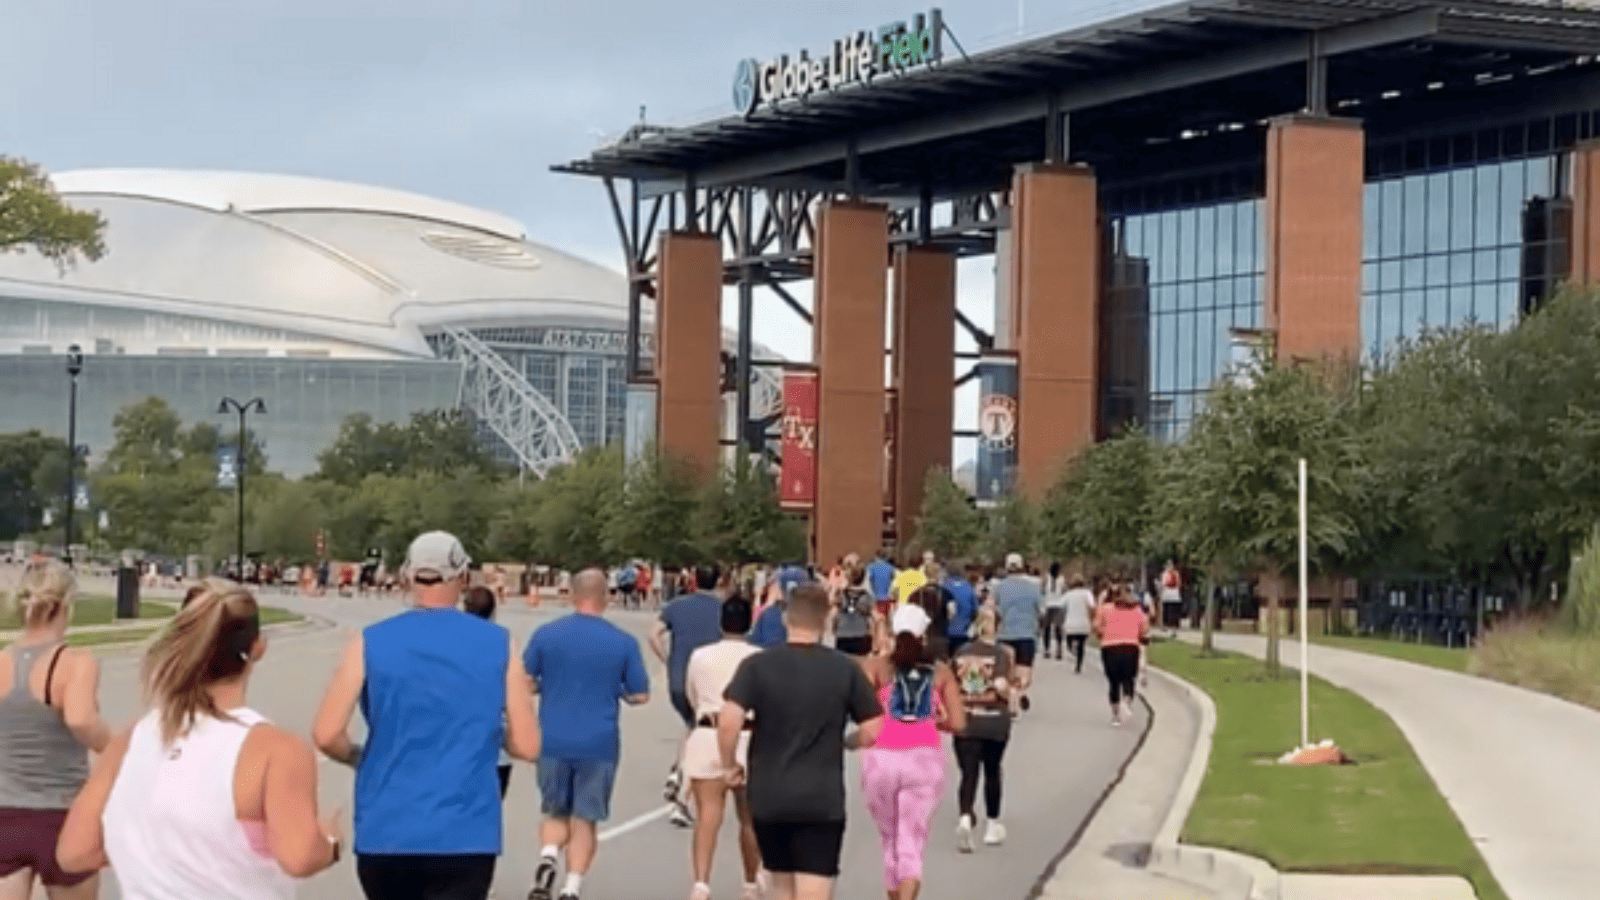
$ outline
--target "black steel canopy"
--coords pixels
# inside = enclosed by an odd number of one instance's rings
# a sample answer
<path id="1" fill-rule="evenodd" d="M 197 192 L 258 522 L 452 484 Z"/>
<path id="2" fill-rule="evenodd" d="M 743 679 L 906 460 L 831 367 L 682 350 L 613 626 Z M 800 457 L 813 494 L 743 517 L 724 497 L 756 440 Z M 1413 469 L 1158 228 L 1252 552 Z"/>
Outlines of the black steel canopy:
<path id="1" fill-rule="evenodd" d="M 555 170 L 639 182 L 648 192 L 741 185 L 842 186 L 851 177 L 877 194 L 952 196 L 1002 185 L 1016 163 L 1044 158 L 1051 120 L 1069 122 L 1059 137 L 1073 158 L 1134 177 L 1138 157 L 1164 156 L 1161 146 L 1202 135 L 1227 141 L 1259 128 L 1261 118 L 1305 108 L 1312 93 L 1325 93 L 1330 113 L 1405 122 L 1413 98 L 1466 101 L 1511 79 L 1593 77 L 1590 57 L 1600 52 L 1600 9 L 1518 0 L 1190 0 L 968 57 L 947 48 L 943 63 L 742 116 L 733 115 L 684 129 L 637 128 L 621 141 Z"/>

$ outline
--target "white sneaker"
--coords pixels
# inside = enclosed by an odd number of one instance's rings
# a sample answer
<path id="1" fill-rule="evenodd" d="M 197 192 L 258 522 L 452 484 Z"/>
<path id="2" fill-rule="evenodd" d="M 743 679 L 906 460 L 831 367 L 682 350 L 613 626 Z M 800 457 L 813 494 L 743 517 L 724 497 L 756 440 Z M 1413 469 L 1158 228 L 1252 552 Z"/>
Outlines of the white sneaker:
<path id="1" fill-rule="evenodd" d="M 973 834 L 974 824 L 971 816 L 962 815 L 959 820 L 957 832 L 958 842 L 958 849 L 963 853 L 970 853 L 974 851 Z"/>
<path id="2" fill-rule="evenodd" d="M 997 821 L 990 820 L 987 824 L 984 836 L 984 844 L 990 846 L 997 846 L 1003 843 L 1006 838 L 1006 831 L 1004 825 Z"/>

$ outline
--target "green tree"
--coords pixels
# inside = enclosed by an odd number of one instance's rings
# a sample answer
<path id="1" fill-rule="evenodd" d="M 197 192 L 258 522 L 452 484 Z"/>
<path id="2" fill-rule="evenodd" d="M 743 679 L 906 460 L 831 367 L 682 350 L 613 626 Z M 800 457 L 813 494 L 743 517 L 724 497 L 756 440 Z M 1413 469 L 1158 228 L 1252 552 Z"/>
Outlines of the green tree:
<path id="1" fill-rule="evenodd" d="M 440 474 L 470 470 L 485 474 L 503 474 L 503 469 L 484 448 L 475 421 L 463 410 L 434 410 L 415 413 L 407 424 L 387 423 L 374 424 L 370 415 L 361 412 L 346 418 L 336 439 L 319 457 L 318 479 L 348 486 L 357 484 L 370 475 L 410 476 L 427 473 Z"/>
<path id="2" fill-rule="evenodd" d="M 1077 455 L 1048 493 L 1040 515 L 1041 549 L 1060 560 L 1080 555 L 1127 571 L 1140 565 L 1152 543 L 1161 449 L 1142 429 L 1135 426 Z"/>
<path id="3" fill-rule="evenodd" d="M 25 432 L 0 435 L 0 540 L 12 540 L 40 529 L 44 510 L 53 509 L 58 517 L 63 496 L 68 446 L 64 440 L 44 436 L 38 429 Z"/>
<path id="4" fill-rule="evenodd" d="M 1338 390 L 1314 367 L 1280 365 L 1263 360 L 1256 381 L 1248 387 L 1224 379 L 1212 390 L 1182 449 L 1166 469 L 1162 514 L 1180 543 L 1213 572 L 1232 566 L 1263 576 L 1267 595 L 1267 667 L 1278 672 L 1278 608 L 1285 592 L 1285 576 L 1297 566 L 1299 525 L 1297 461 L 1308 460 L 1308 548 L 1314 563 L 1347 552 L 1356 532 L 1351 472 L 1361 465 L 1359 447 Z"/>
<path id="5" fill-rule="evenodd" d="M 675 568 L 704 562 L 705 553 L 694 531 L 697 508 L 702 496 L 702 488 L 691 467 L 684 462 L 651 448 L 627 470 L 621 503 L 606 512 L 605 542 L 623 557 L 644 559 Z"/>
<path id="6" fill-rule="evenodd" d="M 593 565 L 608 566 L 622 561 L 623 557 L 607 540 L 605 523 L 608 512 L 621 504 L 623 495 L 624 465 L 620 447 L 586 449 L 571 463 L 555 468 L 538 486 L 538 518 L 535 526 L 537 558 L 542 562 L 572 571 Z"/>
<path id="7" fill-rule="evenodd" d="M 991 564 L 1000 565 L 1010 553 L 1019 553 L 1026 558 L 1032 556 L 1038 548 L 1038 515 L 1033 505 L 1022 494 L 1008 494 L 986 511 L 984 532 L 980 542 L 981 556 Z"/>
<path id="8" fill-rule="evenodd" d="M 165 401 L 153 397 L 122 409 L 114 419 L 115 440 L 103 463 L 91 477 L 92 492 L 111 522 L 104 539 L 114 548 L 185 555 L 202 549 L 215 529 L 219 508 L 233 498 L 217 488 L 215 462 L 216 428 L 204 423 L 186 431 L 177 415 Z"/>
<path id="9" fill-rule="evenodd" d="M 702 546 L 708 555 L 720 561 L 735 564 L 805 560 L 808 540 L 804 524 L 781 507 L 773 474 L 765 467 L 751 461 L 748 453 L 735 453 L 735 463 L 705 489 L 701 501 L 696 532 L 702 536 Z"/>
<path id="10" fill-rule="evenodd" d="M 36 165 L 16 157 L 0 156 L 0 253 L 31 249 L 52 261 L 63 271 L 75 264 L 79 255 L 91 261 L 99 260 L 106 253 L 103 238 L 105 223 L 99 212 L 73 209 L 61 199 L 45 172 Z"/>
<path id="11" fill-rule="evenodd" d="M 985 525 L 982 515 L 976 508 L 963 488 L 955 482 L 947 470 L 938 468 L 929 471 L 925 479 L 924 497 L 921 515 L 918 519 L 914 544 L 915 549 L 931 550 L 942 560 L 953 562 L 968 559 L 975 553 Z"/>

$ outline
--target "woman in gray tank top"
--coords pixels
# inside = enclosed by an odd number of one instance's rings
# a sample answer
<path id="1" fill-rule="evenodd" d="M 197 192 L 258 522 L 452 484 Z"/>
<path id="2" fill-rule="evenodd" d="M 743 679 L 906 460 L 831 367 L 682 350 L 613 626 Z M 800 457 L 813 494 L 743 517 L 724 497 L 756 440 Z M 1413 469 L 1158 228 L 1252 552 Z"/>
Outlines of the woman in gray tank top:
<path id="1" fill-rule="evenodd" d="M 72 614 L 75 580 L 71 570 L 56 560 L 31 563 L 12 599 L 23 626 L 22 635 L 0 653 L 0 835 L 0 884 L 21 890 L 7 896 L 30 896 L 35 877 L 47 888 L 51 900 L 76 900 L 98 896 L 98 873 L 67 873 L 58 866 L 55 849 L 68 810 L 88 776 L 88 750 L 100 752 L 111 738 L 98 709 L 99 662 L 86 650 L 65 648 L 64 640 Z"/>

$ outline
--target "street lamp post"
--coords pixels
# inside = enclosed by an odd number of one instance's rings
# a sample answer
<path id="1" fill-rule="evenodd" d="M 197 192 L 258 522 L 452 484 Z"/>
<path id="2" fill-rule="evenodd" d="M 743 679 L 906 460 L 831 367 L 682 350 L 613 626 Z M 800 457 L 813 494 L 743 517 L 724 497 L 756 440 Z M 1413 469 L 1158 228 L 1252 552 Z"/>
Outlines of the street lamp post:
<path id="1" fill-rule="evenodd" d="M 72 552 L 73 530 L 76 495 L 75 479 L 78 450 L 76 439 L 76 404 L 78 379 L 83 367 L 83 354 L 79 345 L 71 344 L 67 353 L 67 371 L 70 380 L 69 395 L 69 429 L 68 442 L 69 456 L 66 483 L 66 504 L 64 514 L 64 556 L 68 565 L 73 565 Z"/>
<path id="2" fill-rule="evenodd" d="M 266 413 L 264 401 L 258 397 L 242 403 L 229 397 L 224 397 L 219 406 L 219 413 L 237 412 L 239 417 L 239 426 L 236 455 L 234 463 L 237 494 L 237 536 L 236 577 L 242 583 L 244 576 L 243 562 L 245 550 L 244 535 L 244 518 L 246 434 L 246 417 L 249 412 Z"/>

